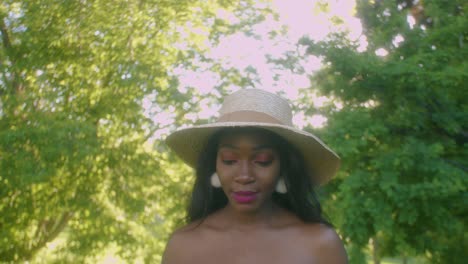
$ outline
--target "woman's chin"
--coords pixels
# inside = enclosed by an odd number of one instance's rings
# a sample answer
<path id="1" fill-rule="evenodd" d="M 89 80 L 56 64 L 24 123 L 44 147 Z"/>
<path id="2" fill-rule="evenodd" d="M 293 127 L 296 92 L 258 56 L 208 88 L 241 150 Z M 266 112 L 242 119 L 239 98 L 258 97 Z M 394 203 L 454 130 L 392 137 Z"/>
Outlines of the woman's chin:
<path id="1" fill-rule="evenodd" d="M 246 202 L 246 201 L 239 201 L 234 199 L 230 199 L 229 202 L 231 208 L 238 212 L 242 213 L 246 213 L 250 214 L 260 212 L 264 209 L 268 207 L 269 207 L 265 201 L 261 201 L 257 199 L 253 201 Z"/>

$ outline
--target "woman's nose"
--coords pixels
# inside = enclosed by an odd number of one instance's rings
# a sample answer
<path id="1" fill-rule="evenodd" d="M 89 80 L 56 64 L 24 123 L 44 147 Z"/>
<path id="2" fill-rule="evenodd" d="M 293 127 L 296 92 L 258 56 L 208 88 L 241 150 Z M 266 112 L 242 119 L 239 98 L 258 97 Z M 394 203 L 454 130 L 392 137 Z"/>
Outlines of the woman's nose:
<path id="1" fill-rule="evenodd" d="M 254 178 L 250 169 L 250 166 L 248 161 L 240 161 L 239 164 L 239 170 L 237 175 L 235 179 L 237 182 L 245 184 L 254 181 Z"/>

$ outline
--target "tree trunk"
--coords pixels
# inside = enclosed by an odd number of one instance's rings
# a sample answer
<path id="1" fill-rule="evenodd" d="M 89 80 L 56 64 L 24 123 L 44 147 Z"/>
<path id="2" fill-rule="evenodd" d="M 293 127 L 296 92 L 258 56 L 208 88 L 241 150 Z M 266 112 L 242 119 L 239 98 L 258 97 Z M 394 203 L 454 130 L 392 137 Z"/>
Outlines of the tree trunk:
<path id="1" fill-rule="evenodd" d="M 408 262 L 408 260 L 407 256 L 403 256 L 402 262 L 403 264 L 407 264 Z"/>
<path id="2" fill-rule="evenodd" d="M 373 263 L 376 264 L 380 264 L 380 258 L 378 254 L 378 242 L 376 238 L 372 238 L 372 249 Z"/>

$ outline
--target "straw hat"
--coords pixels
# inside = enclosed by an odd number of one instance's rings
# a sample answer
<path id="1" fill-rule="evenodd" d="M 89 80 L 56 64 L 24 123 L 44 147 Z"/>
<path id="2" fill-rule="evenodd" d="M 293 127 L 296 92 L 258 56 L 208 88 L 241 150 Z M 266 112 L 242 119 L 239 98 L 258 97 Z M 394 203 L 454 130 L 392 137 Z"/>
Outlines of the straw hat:
<path id="1" fill-rule="evenodd" d="M 316 136 L 307 132 L 297 129 L 293 126 L 292 119 L 292 111 L 289 104 L 284 98 L 266 91 L 257 89 L 242 89 L 226 97 L 219 112 L 219 117 L 217 121 L 213 123 L 179 129 L 168 136 L 166 141 L 170 148 L 185 162 L 190 166 L 195 168 L 200 154 L 208 140 L 215 132 L 223 128 L 242 127 L 257 127 L 269 130 L 277 134 L 282 137 L 295 147 L 303 155 L 309 176 L 313 176 L 315 181 L 321 184 L 326 182 L 335 174 L 338 169 L 340 164 L 340 157 L 335 153 Z"/>

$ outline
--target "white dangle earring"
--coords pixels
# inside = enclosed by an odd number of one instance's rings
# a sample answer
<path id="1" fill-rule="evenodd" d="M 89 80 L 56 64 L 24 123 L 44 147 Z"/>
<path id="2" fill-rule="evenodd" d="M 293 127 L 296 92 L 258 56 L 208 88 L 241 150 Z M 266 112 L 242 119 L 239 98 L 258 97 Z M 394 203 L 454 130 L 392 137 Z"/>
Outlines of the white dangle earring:
<path id="1" fill-rule="evenodd" d="M 210 181 L 211 185 L 216 188 L 220 188 L 221 186 L 220 180 L 218 175 L 215 171 L 211 176 Z"/>
<path id="2" fill-rule="evenodd" d="M 285 182 L 283 177 L 281 177 L 278 181 L 275 188 L 276 192 L 283 194 L 286 194 L 287 192 L 287 190 Z"/>

